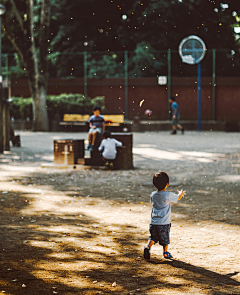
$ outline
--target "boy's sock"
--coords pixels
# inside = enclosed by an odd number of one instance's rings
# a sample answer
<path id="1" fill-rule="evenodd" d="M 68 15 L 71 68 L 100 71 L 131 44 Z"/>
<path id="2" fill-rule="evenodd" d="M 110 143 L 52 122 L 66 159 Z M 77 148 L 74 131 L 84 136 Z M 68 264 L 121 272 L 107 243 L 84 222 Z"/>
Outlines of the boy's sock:
<path id="1" fill-rule="evenodd" d="M 144 258 L 146 259 L 150 259 L 150 251 L 151 249 L 149 245 L 148 245 L 144 247 Z"/>

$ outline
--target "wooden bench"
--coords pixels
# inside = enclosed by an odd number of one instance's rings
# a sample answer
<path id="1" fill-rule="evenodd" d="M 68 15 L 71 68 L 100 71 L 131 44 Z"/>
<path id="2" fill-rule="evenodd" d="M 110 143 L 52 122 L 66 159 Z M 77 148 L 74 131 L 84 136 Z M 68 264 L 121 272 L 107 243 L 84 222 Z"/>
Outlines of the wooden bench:
<path id="1" fill-rule="evenodd" d="M 78 129 L 85 129 L 80 131 L 88 131 L 88 121 L 90 117 L 90 115 L 70 114 L 64 114 L 63 121 L 58 124 L 66 130 L 63 131 L 74 131 Z M 120 115 L 103 115 L 106 122 L 106 129 L 110 131 L 122 131 L 121 128 L 124 123 L 124 115 L 118 114 Z"/>
<path id="2" fill-rule="evenodd" d="M 90 115 L 72 114 L 64 114 L 63 121 L 59 123 L 62 132 L 63 131 L 77 132 L 82 131 L 88 132 L 88 121 L 90 117 Z M 65 130 L 62 130 L 63 129 Z"/>
<path id="3" fill-rule="evenodd" d="M 71 124 L 78 125 L 84 125 L 87 121 L 88 123 L 88 121 L 90 117 L 90 115 L 71 114 L 64 114 L 63 121 L 63 122 L 58 123 L 61 125 L 73 125 Z"/>
<path id="4" fill-rule="evenodd" d="M 104 115 L 106 130 L 108 130 L 112 132 L 119 132 L 123 131 L 124 121 L 124 115 L 120 114 L 118 115 Z"/>

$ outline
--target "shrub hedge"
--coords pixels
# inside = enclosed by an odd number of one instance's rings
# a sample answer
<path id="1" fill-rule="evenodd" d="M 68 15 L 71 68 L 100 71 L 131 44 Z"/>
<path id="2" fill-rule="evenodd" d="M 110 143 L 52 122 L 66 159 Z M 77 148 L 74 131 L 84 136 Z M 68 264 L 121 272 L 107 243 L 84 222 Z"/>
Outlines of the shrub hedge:
<path id="1" fill-rule="evenodd" d="M 64 93 L 59 95 L 48 95 L 46 101 L 46 105 L 48 113 L 49 120 L 53 119 L 57 113 L 62 120 L 64 113 L 75 114 L 92 114 L 92 110 L 93 106 L 97 105 L 101 106 L 102 112 L 106 111 L 105 105 L 105 101 L 103 96 L 98 96 L 94 98 L 88 98 L 90 97 L 85 98 L 85 96 L 81 94 L 68 94 Z M 10 114 L 15 120 L 22 119 L 27 119 L 32 120 L 33 113 L 32 112 L 32 98 L 12 97 L 13 100 L 10 106 Z"/>

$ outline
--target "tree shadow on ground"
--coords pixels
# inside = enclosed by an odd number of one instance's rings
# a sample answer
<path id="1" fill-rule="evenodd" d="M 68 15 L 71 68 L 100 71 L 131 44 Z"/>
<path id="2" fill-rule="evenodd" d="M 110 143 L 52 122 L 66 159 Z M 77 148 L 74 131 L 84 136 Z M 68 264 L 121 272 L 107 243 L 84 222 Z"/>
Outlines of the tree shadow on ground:
<path id="1" fill-rule="evenodd" d="M 16 181 L 22 186 L 22 191 L 12 189 L 6 196 L 1 204 L 1 222 L 0 231 L 1 235 L 0 252 L 1 264 L 0 279 L 0 286 L 2 290 L 9 294 L 17 295 L 26 294 L 40 295 L 45 294 L 118 294 L 147 294 L 156 290 L 164 292 L 172 289 L 186 294 L 193 287 L 200 289 L 206 289 L 209 295 L 233 293 L 240 286 L 239 282 L 230 277 L 235 274 L 223 275 L 213 271 L 177 260 L 161 260 L 153 259 L 149 262 L 144 260 L 142 256 L 142 246 L 146 241 L 138 227 L 119 224 L 118 219 L 102 224 L 97 215 L 95 218 L 79 210 L 75 213 L 70 214 L 63 209 L 68 200 L 60 194 L 67 192 L 67 196 L 73 199 L 77 196 L 83 198 L 86 205 L 90 204 L 86 197 L 89 188 L 80 190 L 73 178 L 74 172 L 63 174 L 62 180 L 55 184 L 56 174 L 52 173 L 46 175 L 35 173 L 31 175 L 22 177 L 8 179 Z M 43 190 L 50 191 L 59 196 L 54 199 L 52 194 L 50 201 L 54 204 L 50 206 L 48 200 L 41 200 L 34 205 L 36 209 L 31 213 L 33 203 L 37 201 L 36 195 L 41 193 L 25 191 L 24 188 L 35 183 Z M 116 201 L 110 186 L 106 185 L 101 191 L 109 190 L 109 200 Z M 90 185 L 97 175 L 93 173 L 85 177 Z M 107 172 L 106 178 L 113 176 L 112 172 Z M 45 202 L 44 207 L 36 207 Z"/>

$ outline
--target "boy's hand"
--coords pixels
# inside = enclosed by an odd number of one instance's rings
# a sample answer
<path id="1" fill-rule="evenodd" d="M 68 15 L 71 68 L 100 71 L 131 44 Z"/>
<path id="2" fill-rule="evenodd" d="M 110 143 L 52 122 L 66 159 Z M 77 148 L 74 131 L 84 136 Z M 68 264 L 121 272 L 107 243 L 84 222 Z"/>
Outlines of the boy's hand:
<path id="1" fill-rule="evenodd" d="M 178 192 L 178 197 L 179 195 L 178 200 L 179 200 L 183 197 L 185 196 L 186 192 L 187 191 L 180 190 L 182 191 L 177 190 Z"/>

